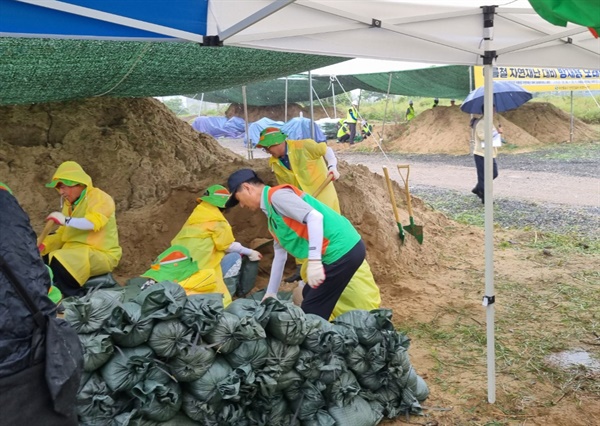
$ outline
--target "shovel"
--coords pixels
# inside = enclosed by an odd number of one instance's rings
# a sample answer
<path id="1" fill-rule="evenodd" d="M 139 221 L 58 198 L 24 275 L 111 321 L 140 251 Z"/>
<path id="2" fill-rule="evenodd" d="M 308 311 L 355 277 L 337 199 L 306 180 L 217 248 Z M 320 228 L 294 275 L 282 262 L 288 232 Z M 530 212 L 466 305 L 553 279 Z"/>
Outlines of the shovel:
<path id="1" fill-rule="evenodd" d="M 54 221 L 50 220 L 46 222 L 44 227 L 41 233 L 38 237 L 37 240 L 37 246 L 39 247 L 42 243 L 44 239 L 48 236 L 52 229 L 54 225 Z"/>
<path id="2" fill-rule="evenodd" d="M 387 185 L 389 194 L 391 201 L 394 214 L 395 218 L 399 231 L 399 237 L 402 243 L 404 243 L 405 237 L 404 230 L 400 222 L 399 216 L 397 208 L 391 180 L 390 179 L 387 167 L 383 165 L 383 170 Z"/>
<path id="3" fill-rule="evenodd" d="M 403 181 L 405 186 L 405 190 L 407 201 L 407 208 L 409 215 L 410 224 L 404 227 L 405 230 L 416 238 L 419 244 L 422 244 L 423 240 L 423 227 L 421 226 L 415 225 L 414 220 L 411 202 L 411 197 L 408 182 L 410 170 L 410 165 L 398 165 L 398 171 Z M 406 169 L 406 179 L 403 175 L 401 170 Z"/>

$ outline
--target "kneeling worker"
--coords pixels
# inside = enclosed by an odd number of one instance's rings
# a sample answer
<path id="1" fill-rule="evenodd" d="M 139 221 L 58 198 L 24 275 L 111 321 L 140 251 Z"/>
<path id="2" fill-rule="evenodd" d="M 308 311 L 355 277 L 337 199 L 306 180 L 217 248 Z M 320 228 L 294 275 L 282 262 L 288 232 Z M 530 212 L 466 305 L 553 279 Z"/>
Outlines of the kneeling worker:
<path id="1" fill-rule="evenodd" d="M 111 272 L 117 266 L 122 255 L 122 250 L 119 245 L 114 202 L 111 196 L 105 192 L 93 186 L 91 177 L 75 161 L 66 161 L 59 166 L 47 187 L 56 189 L 65 201 L 62 212 L 53 212 L 46 219 L 59 225 L 57 232 L 45 238 L 39 248 L 42 255 L 54 274 L 55 284 L 65 296 L 81 296 L 84 292 L 82 287 L 90 277 Z"/>
<path id="2" fill-rule="evenodd" d="M 171 247 L 160 255 L 151 268 L 141 276 L 157 281 L 169 280 L 178 282 L 185 289 L 188 294 L 207 293 L 221 293 L 225 296 L 223 302 L 226 307 L 233 299 L 224 281 L 223 275 L 234 269 L 238 272 L 241 265 L 241 255 L 247 256 L 250 261 L 258 261 L 263 257 L 258 251 L 247 248 L 235 241 L 231 226 L 222 212 L 230 195 L 226 188 L 220 185 L 214 185 L 209 187 L 203 195 L 197 199 L 198 204 L 181 229 L 171 242 Z M 165 267 L 176 258 L 182 266 L 191 260 L 195 263 L 194 267 L 187 268 L 188 273 L 182 268 Z M 148 281 L 145 286 L 152 285 Z"/>
<path id="3" fill-rule="evenodd" d="M 273 297 L 277 294 L 288 253 L 299 259 L 308 259 L 306 274 L 307 285 L 303 288 L 303 300 L 301 306 L 305 312 L 318 315 L 328 320 L 342 293 L 365 258 L 366 250 L 360 235 L 346 218 L 311 196 L 290 185 L 284 185 L 269 187 L 250 169 L 240 169 L 228 177 L 228 185 L 232 194 L 225 207 L 231 207 L 239 204 L 243 207 L 255 211 L 260 209 L 266 214 L 268 221 L 268 228 L 274 239 L 274 256 L 266 297 Z"/>

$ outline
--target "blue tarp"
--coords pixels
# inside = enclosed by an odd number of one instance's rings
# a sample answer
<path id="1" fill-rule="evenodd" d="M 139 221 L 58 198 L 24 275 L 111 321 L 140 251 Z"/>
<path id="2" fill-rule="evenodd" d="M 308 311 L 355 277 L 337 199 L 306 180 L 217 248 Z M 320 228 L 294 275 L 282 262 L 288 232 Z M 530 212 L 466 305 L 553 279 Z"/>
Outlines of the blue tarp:
<path id="1" fill-rule="evenodd" d="M 109 22 L 103 20 L 52 9 L 54 2 L 45 2 L 43 7 L 11 0 L 0 0 L 0 35 L 19 35 L 24 36 L 84 38 L 88 37 L 114 39 L 168 39 L 168 36 Z M 116 0 L 62 0 L 68 5 L 88 8 L 81 14 L 88 13 L 91 17 L 96 12 L 107 13 L 188 32 L 199 35 L 206 35 L 208 0 L 177 0 L 177 7 L 173 6 L 173 0 L 145 0 L 145 2 Z"/>
<path id="2" fill-rule="evenodd" d="M 222 137 L 233 138 L 240 138 L 244 136 L 245 130 L 245 123 L 243 119 L 239 117 L 232 117 L 230 120 L 225 117 L 217 117 L 199 116 L 193 121 L 192 126 L 194 129 L 200 132 L 209 134 L 216 138 Z"/>
<path id="3" fill-rule="evenodd" d="M 282 132 L 287 135 L 288 139 L 294 140 L 305 139 L 311 139 L 311 128 L 310 130 L 311 119 L 300 117 L 295 117 L 284 124 L 281 128 Z M 313 123 L 315 131 L 315 136 L 314 140 L 317 142 L 324 142 L 327 140 L 324 134 L 317 124 Z"/>
<path id="4" fill-rule="evenodd" d="M 257 121 L 250 124 L 249 129 L 250 140 L 251 140 L 254 147 L 258 143 L 260 136 L 260 132 L 264 129 L 268 127 L 276 127 L 281 129 L 285 122 L 279 121 L 275 121 L 265 117 Z M 244 145 L 247 146 L 247 138 L 244 138 Z"/>
<path id="5" fill-rule="evenodd" d="M 311 120 L 307 118 L 299 117 L 295 117 L 287 122 L 277 121 L 265 117 L 250 124 L 249 129 L 250 138 L 254 146 L 257 144 L 260 137 L 260 132 L 267 127 L 277 127 L 291 140 L 307 139 L 311 138 L 310 124 Z M 325 142 L 327 139 L 318 125 L 314 124 L 315 130 L 315 140 L 318 142 Z M 247 141 L 245 137 L 244 141 L 244 145 L 247 146 Z"/>

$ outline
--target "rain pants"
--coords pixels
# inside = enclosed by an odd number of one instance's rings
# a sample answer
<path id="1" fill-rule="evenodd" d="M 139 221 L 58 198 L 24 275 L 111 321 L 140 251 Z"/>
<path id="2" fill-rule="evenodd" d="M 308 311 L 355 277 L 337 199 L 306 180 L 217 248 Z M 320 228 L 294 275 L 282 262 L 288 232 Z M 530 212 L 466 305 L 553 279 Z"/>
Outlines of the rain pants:
<path id="1" fill-rule="evenodd" d="M 194 210 L 179 232 L 171 242 L 171 246 L 178 245 L 187 248 L 192 259 L 196 261 L 199 270 L 213 270 L 216 287 L 213 291 L 201 291 L 204 292 L 218 292 L 224 295 L 224 305 L 226 306 L 233 300 L 224 282 L 220 263 L 230 245 L 235 241 L 231 227 L 219 208 L 206 202 L 201 202 Z"/>
<path id="2" fill-rule="evenodd" d="M 318 143 L 310 139 L 304 139 L 302 140 L 286 140 L 287 148 L 287 152 L 292 170 L 284 166 L 278 158 L 271 157 L 269 163 L 274 173 L 279 184 L 290 184 L 311 195 L 315 192 L 318 187 L 325 181 L 328 172 L 326 163 L 324 157 L 328 146 L 324 143 Z M 317 199 L 340 214 L 340 208 L 337 193 L 334 186 L 330 184 L 320 193 Z"/>
<path id="3" fill-rule="evenodd" d="M 117 265 L 123 253 L 118 241 L 118 234 L 115 215 L 115 206 L 113 198 L 103 191 L 93 186 L 91 177 L 76 162 L 68 161 L 61 164 L 53 176 L 53 180 L 60 179 L 66 179 L 83 184 L 87 187 L 77 202 L 73 206 L 66 200 L 61 213 L 69 217 L 86 218 L 94 225 L 94 229 L 90 231 L 77 229 L 72 227 L 60 226 L 55 234 L 47 236 L 43 243 L 45 247 L 41 254 L 49 256 L 49 262 L 55 257 L 81 286 L 91 277 L 111 272 Z"/>

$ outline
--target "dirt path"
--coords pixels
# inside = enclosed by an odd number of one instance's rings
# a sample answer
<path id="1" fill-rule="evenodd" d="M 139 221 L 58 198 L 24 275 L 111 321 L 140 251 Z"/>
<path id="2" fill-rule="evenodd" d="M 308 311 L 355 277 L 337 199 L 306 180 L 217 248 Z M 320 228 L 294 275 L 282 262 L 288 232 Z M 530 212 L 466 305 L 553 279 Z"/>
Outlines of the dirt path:
<path id="1" fill-rule="evenodd" d="M 530 201 L 578 206 L 600 206 L 600 179 L 569 176 L 542 172 L 527 172 L 516 170 L 502 169 L 500 164 L 499 176 L 494 182 L 494 197 L 516 198 Z M 475 167 L 452 166 L 436 163 L 427 163 L 411 162 L 410 187 L 423 185 L 456 190 L 468 193 L 476 182 Z M 357 159 L 344 155 L 344 159 L 350 163 L 366 165 L 371 171 L 381 174 L 384 161 L 365 161 L 364 158 Z M 401 183 L 401 180 L 394 168 L 395 162 L 387 166 L 392 172 L 392 178 Z"/>
<path id="2" fill-rule="evenodd" d="M 600 207 L 600 178 L 571 175 L 563 172 L 559 173 L 512 169 L 503 167 L 503 158 L 499 158 L 499 176 L 494 183 L 494 197 L 514 198 L 527 201 L 577 206 Z M 473 160 L 464 158 L 461 162 L 469 165 L 449 165 L 443 162 L 419 161 L 411 158 L 408 162 L 411 166 L 410 183 L 411 187 L 428 186 L 460 191 L 468 194 L 476 182 L 475 166 L 469 164 Z M 402 183 L 395 167 L 399 162 L 405 162 L 392 157 L 389 163 L 383 155 L 342 152 L 337 152 L 338 158 L 352 164 L 361 164 L 368 167 L 372 171 L 382 175 L 382 165 L 388 165 L 392 178 Z M 218 143 L 247 158 L 247 150 L 243 146 L 241 140 L 220 139 Z M 269 155 L 259 150 L 253 150 L 254 158 L 267 158 Z"/>

